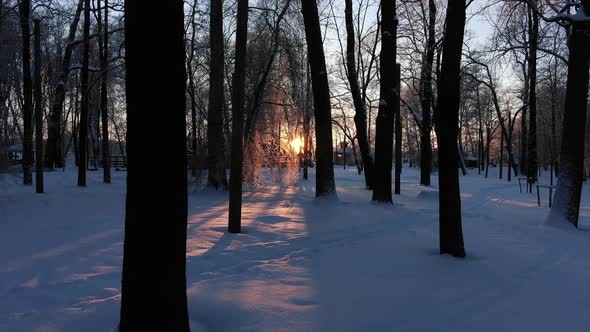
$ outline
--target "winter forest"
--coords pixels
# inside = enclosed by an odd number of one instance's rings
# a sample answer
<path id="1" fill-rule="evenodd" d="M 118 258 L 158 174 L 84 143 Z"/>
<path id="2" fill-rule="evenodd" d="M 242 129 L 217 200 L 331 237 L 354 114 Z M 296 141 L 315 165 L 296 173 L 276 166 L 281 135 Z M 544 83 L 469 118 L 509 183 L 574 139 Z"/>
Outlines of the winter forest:
<path id="1" fill-rule="evenodd" d="M 590 121 L 587 114 L 590 66 L 590 0 L 0 0 L 0 332 L 138 331 L 588 331 L 590 303 L 590 184 Z"/>

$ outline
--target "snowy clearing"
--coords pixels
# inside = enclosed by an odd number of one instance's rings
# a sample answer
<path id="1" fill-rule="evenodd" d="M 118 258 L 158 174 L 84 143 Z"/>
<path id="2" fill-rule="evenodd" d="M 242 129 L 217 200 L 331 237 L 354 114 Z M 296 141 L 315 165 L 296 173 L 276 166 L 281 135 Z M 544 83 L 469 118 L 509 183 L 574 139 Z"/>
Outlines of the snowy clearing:
<path id="1" fill-rule="evenodd" d="M 418 186 L 419 170 L 404 169 L 401 196 L 394 196 L 394 205 L 375 205 L 370 202 L 371 193 L 363 189 L 363 178 L 352 169 L 336 169 L 338 201 L 314 200 L 314 181 L 302 182 L 296 187 L 268 187 L 244 194 L 244 234 L 234 235 L 227 233 L 227 194 L 203 192 L 190 195 L 187 258 L 189 309 L 193 331 L 586 331 L 590 323 L 590 259 L 590 204 L 587 185 L 584 190 L 579 230 L 545 226 L 547 193 L 542 193 L 543 207 L 537 207 L 536 194 L 519 194 L 518 183 L 498 180 L 494 168 L 489 179 L 480 178 L 475 170 L 461 180 L 464 235 L 468 258 L 462 260 L 438 255 L 438 191 Z M 33 194 L 33 188 L 20 186 L 20 177 L 4 175 L 0 181 L 0 331 L 113 331 L 119 316 L 125 188 L 125 172 L 114 172 L 112 185 L 101 184 L 101 172 L 90 172 L 88 188 L 77 188 L 75 171 L 46 173 L 46 194 Z"/>

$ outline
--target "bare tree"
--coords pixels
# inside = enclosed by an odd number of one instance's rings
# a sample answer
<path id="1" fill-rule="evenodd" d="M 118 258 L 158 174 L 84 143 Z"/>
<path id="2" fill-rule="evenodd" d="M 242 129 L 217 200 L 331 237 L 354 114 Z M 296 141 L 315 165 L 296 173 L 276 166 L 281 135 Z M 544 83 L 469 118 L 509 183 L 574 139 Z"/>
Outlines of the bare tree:
<path id="1" fill-rule="evenodd" d="M 365 174 L 366 189 L 374 189 L 374 162 L 370 153 L 370 149 L 367 132 L 367 115 L 365 103 L 358 80 L 358 75 L 356 67 L 356 48 L 352 0 L 346 0 L 345 18 L 347 35 L 346 60 L 347 76 L 351 91 L 355 110 L 355 114 L 354 118 L 359 146 Z"/>
<path id="2" fill-rule="evenodd" d="M 317 161 L 316 170 L 316 197 L 334 195 L 336 194 L 333 165 L 332 127 L 330 97 L 329 87 L 318 12 L 316 0 L 307 0 L 302 2 L 302 10 L 305 28 L 308 52 L 308 59 L 310 64 L 315 114 L 316 157 Z"/>
<path id="3" fill-rule="evenodd" d="M 83 42 L 81 81 L 81 99 L 80 114 L 79 137 L 78 143 L 79 147 L 78 183 L 78 186 L 86 186 L 86 180 L 88 138 L 88 118 L 90 102 L 89 97 L 89 78 L 90 44 L 90 0 L 85 0 L 84 9 Z"/>
<path id="4" fill-rule="evenodd" d="M 527 147 L 527 180 L 529 192 L 532 192 L 532 186 L 537 180 L 538 165 L 537 148 L 537 52 L 539 40 L 539 17 L 537 0 L 531 0 L 529 3 L 529 46 L 529 85 L 528 89 L 529 95 L 528 103 L 529 113 L 529 127 Z"/>
<path id="5" fill-rule="evenodd" d="M 224 95 L 224 50 L 223 27 L 223 0 L 211 0 L 210 13 L 210 77 L 208 115 L 207 137 L 208 155 L 208 186 L 217 189 L 227 187 L 227 181 L 225 167 L 225 142 L 223 134 L 223 117 Z"/>
<path id="6" fill-rule="evenodd" d="M 550 218 L 560 220 L 564 219 L 578 227 L 578 222 L 583 178 L 584 146 L 586 115 L 588 104 L 588 95 L 590 60 L 590 36 L 590 0 L 582 0 L 581 2 L 568 4 L 563 12 L 554 19 L 565 21 L 569 29 L 569 51 L 567 85 L 561 149 L 560 158 L 560 169 L 554 203 L 551 210 Z M 577 14 L 568 15 L 564 12 L 572 6 L 577 6 Z"/>
<path id="7" fill-rule="evenodd" d="M 375 161 L 375 183 L 372 200 L 380 202 L 392 202 L 392 173 L 393 152 L 394 120 L 396 113 L 395 102 L 399 97 L 399 91 L 396 91 L 395 83 L 396 65 L 396 44 L 397 28 L 396 5 L 396 1 L 381 0 L 381 11 L 382 21 L 381 25 L 382 33 L 382 40 L 380 60 L 380 95 L 379 110 L 376 122 Z"/>
<path id="8" fill-rule="evenodd" d="M 432 165 L 432 156 L 431 133 L 432 129 L 431 118 L 431 108 L 434 96 L 433 95 L 432 81 L 434 57 L 436 49 L 436 18 L 437 10 L 435 0 L 428 0 L 428 7 L 429 16 L 428 20 L 427 39 L 426 49 L 423 58 L 420 83 L 422 116 L 421 127 L 420 167 L 421 171 L 420 176 L 420 184 L 427 186 L 431 184 L 430 176 Z"/>
<path id="9" fill-rule="evenodd" d="M 23 159 L 22 163 L 23 169 L 23 183 L 26 185 L 32 185 L 32 173 L 31 169 L 33 161 L 33 107 L 32 103 L 33 99 L 33 91 L 31 71 L 31 57 L 30 34 L 30 22 L 31 4 L 30 0 L 21 0 L 19 7 L 20 20 L 22 40 L 22 64 L 23 86 L 23 100 L 22 109 L 24 126 L 23 133 L 24 137 L 23 148 Z"/>
<path id="10" fill-rule="evenodd" d="M 64 52 L 61 61 L 53 94 L 53 100 L 51 106 L 51 110 L 48 119 L 48 126 L 47 149 L 45 159 L 46 167 L 51 168 L 56 167 L 61 169 L 64 165 L 64 161 L 65 155 L 63 151 L 62 122 L 64 104 L 66 97 L 66 88 L 69 80 L 70 68 L 73 52 L 75 47 L 80 44 L 80 41 L 75 39 L 78 25 L 84 6 L 84 0 L 79 0 L 75 11 L 73 20 L 70 24 Z"/>
<path id="11" fill-rule="evenodd" d="M 443 50 L 439 81 L 437 130 L 439 163 L 439 218 L 440 254 L 450 254 L 456 257 L 465 257 L 465 250 L 463 241 L 461 203 L 458 173 L 459 165 L 457 155 L 458 147 L 457 143 L 458 133 L 458 117 L 460 98 L 460 67 L 466 16 L 465 12 L 466 0 L 449 0 L 447 8 L 445 37 L 443 43 Z"/>
<path id="12" fill-rule="evenodd" d="M 101 6 L 101 0 L 97 0 L 98 22 L 99 47 L 100 63 L 102 75 L 100 90 L 100 106 L 102 133 L 102 152 L 103 182 L 106 183 L 111 183 L 111 174 L 110 170 L 111 166 L 111 160 L 108 118 L 108 66 L 109 44 L 108 28 L 109 4 L 109 0 L 104 0 L 104 20 L 102 19 Z"/>
<path id="13" fill-rule="evenodd" d="M 36 193 L 44 193 L 43 164 L 43 116 L 42 93 L 41 70 L 42 66 L 41 59 L 41 34 L 40 30 L 41 18 L 36 15 L 33 21 L 34 27 L 34 90 L 35 107 L 34 111 L 35 121 L 35 151 L 36 179 Z"/>
<path id="14" fill-rule="evenodd" d="M 243 142 L 244 108 L 245 81 L 246 65 L 247 35 L 248 21 L 248 0 L 240 0 L 238 4 L 235 64 L 235 70 L 233 78 L 232 111 L 232 131 L 231 154 L 230 186 L 229 207 L 229 221 L 228 230 L 232 233 L 241 233 L 241 227 L 242 182 L 243 160 Z"/>

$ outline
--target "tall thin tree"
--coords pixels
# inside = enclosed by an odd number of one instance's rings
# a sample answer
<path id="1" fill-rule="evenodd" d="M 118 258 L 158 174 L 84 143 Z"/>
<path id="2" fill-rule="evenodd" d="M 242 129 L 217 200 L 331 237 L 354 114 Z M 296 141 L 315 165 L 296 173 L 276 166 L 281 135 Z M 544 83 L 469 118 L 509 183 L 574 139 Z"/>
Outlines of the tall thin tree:
<path id="1" fill-rule="evenodd" d="M 106 183 L 111 183 L 111 170 L 109 128 L 108 105 L 108 62 L 109 46 L 108 23 L 108 16 L 109 0 L 104 0 L 104 18 L 102 18 L 101 11 L 101 0 L 97 0 L 98 21 L 99 33 L 99 46 L 101 73 L 102 73 L 100 91 L 100 105 L 101 119 L 102 141 L 102 152 L 103 182 Z"/>
<path id="2" fill-rule="evenodd" d="M 536 0 L 531 0 L 528 5 L 529 7 L 529 68 L 529 97 L 528 101 L 529 115 L 529 128 L 527 146 L 527 175 L 528 191 L 532 193 L 532 184 L 537 181 L 538 164 L 537 149 L 537 65 L 537 52 L 539 40 L 539 17 L 537 4 Z"/>
<path id="3" fill-rule="evenodd" d="M 186 287 L 187 182 L 186 155 L 185 82 L 184 16 L 182 0 L 157 1 L 153 0 L 139 1 L 125 0 L 125 29 L 127 116 L 128 128 L 127 136 L 128 166 L 121 308 L 119 331 L 156 331 L 189 332 Z M 152 177 L 152 169 L 145 167 L 152 162 L 153 151 L 170 151 L 166 162 L 158 166 L 165 177 Z M 159 133 L 167 139 L 152 139 L 155 132 Z"/>
<path id="4" fill-rule="evenodd" d="M 436 17 L 437 9 L 435 0 L 429 0 L 429 5 L 428 34 L 427 43 L 421 70 L 420 91 L 422 114 L 421 128 L 420 169 L 420 184 L 426 186 L 430 186 L 431 182 L 430 176 L 432 165 L 432 156 L 431 133 L 432 129 L 431 118 L 431 108 L 433 97 L 432 79 L 433 73 L 433 65 L 436 46 Z"/>
<path id="5" fill-rule="evenodd" d="M 460 188 L 458 170 L 459 166 L 458 155 L 458 124 L 460 101 L 460 67 L 466 16 L 465 10 L 466 0 L 448 0 L 446 19 L 446 27 L 443 45 L 442 61 L 439 80 L 437 128 L 439 163 L 439 218 L 440 254 L 450 254 L 457 257 L 464 257 L 465 253 L 462 230 Z"/>
<path id="6" fill-rule="evenodd" d="M 78 142 L 79 146 L 78 183 L 78 186 L 86 186 L 87 151 L 88 145 L 88 124 L 89 102 L 89 68 L 90 46 L 90 0 L 85 0 L 84 9 L 83 40 L 82 61 L 81 78 L 81 82 L 80 86 L 81 92 L 80 119 L 79 128 L 79 138 Z"/>
<path id="7" fill-rule="evenodd" d="M 248 12 L 248 0 L 239 0 L 238 2 L 235 68 L 233 79 L 232 110 L 232 131 L 231 154 L 230 184 L 229 207 L 229 220 L 228 231 L 234 233 L 239 233 L 241 229 L 242 182 L 243 160 L 243 140 L 244 118 L 244 107 L 247 42 Z"/>
<path id="8" fill-rule="evenodd" d="M 70 74 L 70 66 L 74 48 L 80 43 L 75 40 L 78 26 L 84 6 L 84 0 L 79 0 L 76 9 L 72 22 L 69 27 L 68 36 L 60 66 L 57 75 L 57 82 L 55 86 L 51 108 L 47 123 L 47 144 L 45 158 L 46 167 L 52 169 L 55 167 L 60 168 L 64 166 L 64 158 L 62 136 L 62 122 L 64 103 L 66 95 L 66 88 Z"/>
<path id="9" fill-rule="evenodd" d="M 380 60 L 380 97 L 379 108 L 376 123 L 375 154 L 375 183 L 372 200 L 380 202 L 392 202 L 392 172 L 393 154 L 394 120 L 396 112 L 395 105 L 395 100 L 399 98 L 399 92 L 395 88 L 395 77 L 397 52 L 396 41 L 397 31 L 396 0 L 381 0 L 381 11 L 382 21 L 381 25 L 382 41 Z"/>
<path id="10" fill-rule="evenodd" d="M 225 165 L 225 144 L 223 132 L 224 79 L 224 47 L 223 24 L 223 0 L 211 0 L 210 5 L 210 66 L 209 70 L 210 76 L 208 114 L 207 139 L 208 151 L 208 186 L 214 188 L 227 188 L 227 183 Z"/>
<path id="11" fill-rule="evenodd" d="M 19 7 L 20 22 L 22 41 L 22 63 L 23 85 L 23 120 L 24 124 L 23 133 L 23 157 L 22 161 L 23 173 L 23 183 L 26 185 L 32 185 L 32 177 L 33 149 L 33 85 L 31 73 L 31 56 L 30 33 L 30 22 L 31 4 L 30 0 L 21 0 Z"/>
<path id="12" fill-rule="evenodd" d="M 310 66 L 314 105 L 316 146 L 315 150 L 317 163 L 316 168 L 316 197 L 336 195 L 333 165 L 332 126 L 331 108 L 329 86 L 324 52 L 317 4 L 316 0 L 306 0 L 301 2 L 304 21 L 306 39 L 307 43 L 308 59 Z"/>
<path id="13" fill-rule="evenodd" d="M 43 117 L 42 94 L 41 70 L 42 66 L 41 57 L 41 41 L 40 30 L 41 18 L 37 16 L 33 19 L 34 49 L 34 97 L 35 105 L 34 109 L 35 125 L 35 157 L 36 175 L 35 179 L 36 191 L 38 193 L 43 193 L 44 189 L 43 168 L 44 168 L 43 157 Z"/>
<path id="14" fill-rule="evenodd" d="M 345 0 L 345 22 L 347 34 L 346 55 L 346 72 L 352 95 L 355 112 L 354 120 L 356 128 L 357 138 L 359 145 L 364 171 L 365 181 L 367 189 L 373 189 L 374 167 L 374 162 L 370 152 L 367 130 L 367 116 L 366 107 L 359 84 L 356 63 L 356 43 L 353 16 L 353 7 L 352 0 Z"/>
<path id="15" fill-rule="evenodd" d="M 401 85 L 401 68 L 400 64 L 396 64 L 395 77 L 395 81 L 394 81 L 396 93 L 393 100 L 394 101 L 395 125 L 395 168 L 394 189 L 394 193 L 398 195 L 401 193 L 401 178 L 403 158 L 402 157 L 402 122 L 400 104 L 400 95 L 399 93 Z"/>

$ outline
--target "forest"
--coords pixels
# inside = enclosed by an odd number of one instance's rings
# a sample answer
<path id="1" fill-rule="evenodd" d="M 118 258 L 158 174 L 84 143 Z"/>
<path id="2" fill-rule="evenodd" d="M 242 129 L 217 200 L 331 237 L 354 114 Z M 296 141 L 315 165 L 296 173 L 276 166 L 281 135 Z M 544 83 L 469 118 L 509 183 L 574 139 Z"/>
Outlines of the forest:
<path id="1" fill-rule="evenodd" d="M 0 331 L 585 331 L 590 324 L 590 266 L 585 255 L 590 249 L 590 120 L 587 116 L 590 73 L 590 0 L 0 0 Z"/>

